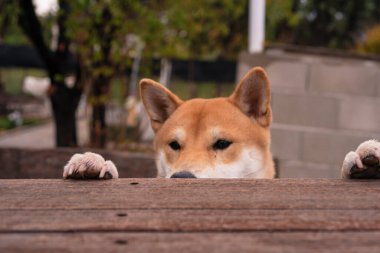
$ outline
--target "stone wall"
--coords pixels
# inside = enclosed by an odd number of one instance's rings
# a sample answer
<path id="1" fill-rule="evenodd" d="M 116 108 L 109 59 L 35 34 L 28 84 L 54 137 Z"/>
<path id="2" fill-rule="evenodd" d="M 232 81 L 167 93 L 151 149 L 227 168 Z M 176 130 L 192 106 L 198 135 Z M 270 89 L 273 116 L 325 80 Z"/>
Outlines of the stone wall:
<path id="1" fill-rule="evenodd" d="M 380 139 L 380 64 L 375 61 L 360 59 L 310 55 L 277 51 L 268 51 L 264 54 L 241 54 L 239 61 L 237 78 L 240 79 L 252 66 L 262 66 L 268 71 L 272 92 L 272 105 L 274 121 L 272 128 L 272 151 L 278 162 L 279 177 L 303 177 L 336 178 L 340 177 L 340 168 L 344 157 L 347 152 L 354 149 L 363 141 L 370 139 Z"/>

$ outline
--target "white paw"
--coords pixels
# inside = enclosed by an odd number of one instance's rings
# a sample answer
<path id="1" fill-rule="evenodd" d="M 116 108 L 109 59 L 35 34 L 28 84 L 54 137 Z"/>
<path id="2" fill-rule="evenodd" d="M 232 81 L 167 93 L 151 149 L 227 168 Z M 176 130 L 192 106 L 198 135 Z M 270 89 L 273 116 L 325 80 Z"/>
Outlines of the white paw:
<path id="1" fill-rule="evenodd" d="M 380 178 L 380 172 L 377 167 L 379 166 L 380 156 L 380 142 L 373 140 L 368 140 L 359 145 L 355 152 L 352 151 L 347 154 L 343 162 L 341 170 L 341 174 L 342 178 Z"/>
<path id="2" fill-rule="evenodd" d="M 77 154 L 73 155 L 69 161 L 64 167 L 63 178 L 73 178 L 77 179 L 86 178 L 94 178 L 107 179 L 111 178 L 115 179 L 118 178 L 118 172 L 116 167 L 113 162 L 108 160 L 106 162 L 103 157 L 98 154 L 90 152 L 87 152 L 83 154 Z"/>

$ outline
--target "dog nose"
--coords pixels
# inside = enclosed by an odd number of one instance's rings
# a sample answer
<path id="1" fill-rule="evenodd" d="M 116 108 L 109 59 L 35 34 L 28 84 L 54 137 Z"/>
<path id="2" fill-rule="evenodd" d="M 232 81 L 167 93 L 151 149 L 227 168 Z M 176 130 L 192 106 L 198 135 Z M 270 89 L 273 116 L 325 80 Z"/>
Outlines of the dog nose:
<path id="1" fill-rule="evenodd" d="M 181 172 L 177 172 L 172 175 L 171 178 L 196 178 L 195 175 L 190 172 L 186 171 L 179 171 Z"/>

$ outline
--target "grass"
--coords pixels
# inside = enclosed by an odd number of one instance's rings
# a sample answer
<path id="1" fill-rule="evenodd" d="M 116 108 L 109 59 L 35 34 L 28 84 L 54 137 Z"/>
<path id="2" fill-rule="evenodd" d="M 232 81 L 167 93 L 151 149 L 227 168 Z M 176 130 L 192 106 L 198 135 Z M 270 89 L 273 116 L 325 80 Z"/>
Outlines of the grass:
<path id="1" fill-rule="evenodd" d="M 0 68 L 0 82 L 4 84 L 4 89 L 7 94 L 15 95 L 15 96 L 23 94 L 22 87 L 23 89 L 23 81 L 26 76 L 46 77 L 46 72 L 42 70 L 36 69 L 31 69 L 9 68 Z M 15 123 L 9 120 L 6 115 L 0 115 L 0 131 L 12 129 L 16 127 Z M 24 118 L 22 126 L 35 125 L 40 124 L 42 120 L 33 118 Z"/>
<path id="2" fill-rule="evenodd" d="M 38 77 L 46 77 L 46 73 L 44 70 L 34 69 L 5 68 L 0 69 L 0 79 L 5 85 L 4 87 L 6 92 L 13 95 L 17 95 L 22 94 L 22 88 L 23 80 L 27 75 Z M 228 96 L 232 91 L 235 86 L 229 83 L 225 83 L 219 84 L 215 82 L 198 82 L 194 84 L 197 91 L 197 97 L 208 98 L 216 96 L 216 90 L 218 85 L 222 85 L 222 89 L 221 96 Z M 178 95 L 181 99 L 189 99 L 191 92 L 191 87 L 192 83 L 188 81 L 184 80 L 172 80 L 171 84 L 168 88 Z M 120 103 L 124 101 L 124 95 L 126 90 L 126 86 L 125 79 L 118 78 L 114 78 L 112 82 L 111 93 L 111 98 L 112 100 Z M 160 78 L 156 77 L 153 79 L 157 80 Z"/>
<path id="3" fill-rule="evenodd" d="M 14 95 L 18 95 L 22 93 L 22 87 L 24 78 L 29 75 L 32 76 L 40 77 L 44 77 L 46 76 L 46 72 L 42 70 L 36 69 L 30 69 L 8 68 L 3 68 L 1 69 L 0 70 L 0 81 L 4 84 L 4 88 L 7 93 Z"/>
<path id="4" fill-rule="evenodd" d="M 7 119 L 9 118 L 1 116 L 0 117 L 0 130 L 6 130 L 11 129 L 15 127 L 14 123 Z"/>
<path id="5" fill-rule="evenodd" d="M 201 82 L 193 83 L 189 81 L 183 80 L 174 80 L 172 84 L 169 88 L 181 98 L 184 99 L 189 99 L 191 95 L 191 85 L 195 85 L 197 91 L 196 93 L 196 97 L 205 98 L 211 98 L 217 96 L 216 91 L 218 89 L 218 85 L 221 85 L 221 92 L 220 96 L 227 96 L 233 91 L 234 87 L 234 85 L 227 83 L 205 82 Z"/>
<path id="6" fill-rule="evenodd" d="M 7 116 L 0 116 L 0 131 L 3 130 L 7 130 L 12 129 L 16 127 L 15 123 L 9 120 Z M 31 126 L 40 124 L 43 120 L 34 118 L 26 118 L 28 119 L 23 119 L 23 123 L 22 126 Z"/>
<path id="7" fill-rule="evenodd" d="M 217 96 L 216 91 L 219 85 L 221 85 L 221 96 L 229 96 L 232 92 L 234 88 L 234 85 L 230 83 L 224 83 L 220 84 L 215 82 L 202 82 L 192 83 L 188 81 L 184 80 L 173 80 L 169 88 L 173 92 L 178 95 L 182 99 L 189 99 L 191 96 L 191 85 L 195 85 L 197 92 L 196 96 L 203 98 L 209 98 Z M 111 91 L 111 98 L 112 100 L 120 103 L 124 101 L 125 87 L 126 84 L 120 79 L 114 79 L 112 84 Z M 154 80 L 158 80 L 157 76 Z"/>
<path id="8" fill-rule="evenodd" d="M 111 99 L 116 102 L 121 103 L 124 101 L 124 97 L 126 92 L 126 85 L 123 79 L 119 78 L 115 78 L 112 80 L 111 89 Z"/>

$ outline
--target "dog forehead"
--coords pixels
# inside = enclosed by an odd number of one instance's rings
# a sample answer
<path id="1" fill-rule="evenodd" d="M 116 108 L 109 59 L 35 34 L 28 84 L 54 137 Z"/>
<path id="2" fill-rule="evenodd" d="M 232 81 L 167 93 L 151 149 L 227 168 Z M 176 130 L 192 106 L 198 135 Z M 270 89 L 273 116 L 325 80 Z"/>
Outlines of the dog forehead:
<path id="1" fill-rule="evenodd" d="M 235 106 L 226 99 L 220 98 L 215 99 L 195 99 L 189 100 L 182 104 L 171 116 L 168 121 L 171 125 L 175 125 L 187 127 L 192 127 L 194 124 L 198 126 L 203 125 L 206 127 L 210 127 L 214 125 L 219 125 L 230 121 L 238 116 L 244 117 L 245 115 Z"/>
<path id="2" fill-rule="evenodd" d="M 169 118 L 160 131 L 162 133 L 175 133 L 175 135 L 181 135 L 181 131 L 186 135 L 193 133 L 197 135 L 201 132 L 204 133 L 209 133 L 215 137 L 219 132 L 223 132 L 223 130 L 238 130 L 235 128 L 252 127 L 253 124 L 251 120 L 226 98 L 217 98 L 215 99 L 194 99 L 184 102 Z"/>
<path id="3" fill-rule="evenodd" d="M 189 100 L 183 103 L 172 115 L 174 120 L 181 121 L 192 121 L 196 119 L 198 120 L 198 124 L 202 121 L 220 121 L 233 119 L 236 115 L 243 116 L 245 115 L 242 112 L 226 98 L 216 98 L 212 99 L 195 99 Z"/>

